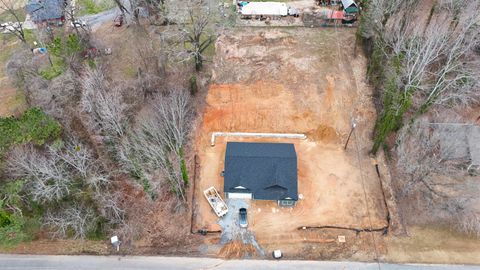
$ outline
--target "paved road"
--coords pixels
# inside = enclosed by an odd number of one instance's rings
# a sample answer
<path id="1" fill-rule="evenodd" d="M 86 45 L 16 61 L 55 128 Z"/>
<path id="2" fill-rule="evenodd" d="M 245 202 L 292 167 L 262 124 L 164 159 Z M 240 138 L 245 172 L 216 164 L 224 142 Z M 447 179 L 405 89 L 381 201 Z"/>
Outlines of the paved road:
<path id="1" fill-rule="evenodd" d="M 112 9 L 96 14 L 92 15 L 88 15 L 80 17 L 79 19 L 85 22 L 90 27 L 94 30 L 101 25 L 106 22 L 111 22 L 113 28 L 113 22 L 116 16 L 120 14 L 120 12 L 118 8 L 112 8 Z"/>
<path id="2" fill-rule="evenodd" d="M 268 270 L 272 269 L 279 270 L 308 270 L 312 269 L 333 270 L 418 270 L 422 269 L 429 270 L 480 270 L 480 266 L 448 265 L 415 265 L 379 264 L 373 263 L 344 262 L 302 261 L 293 261 L 283 260 L 279 261 L 257 260 L 226 260 L 207 258 L 163 257 L 138 257 L 98 256 L 47 256 L 13 255 L 0 255 L 0 270 L 37 270 L 41 269 L 76 270 L 94 269 L 117 270 L 149 269 L 162 270 L 242 270 L 255 269 Z"/>

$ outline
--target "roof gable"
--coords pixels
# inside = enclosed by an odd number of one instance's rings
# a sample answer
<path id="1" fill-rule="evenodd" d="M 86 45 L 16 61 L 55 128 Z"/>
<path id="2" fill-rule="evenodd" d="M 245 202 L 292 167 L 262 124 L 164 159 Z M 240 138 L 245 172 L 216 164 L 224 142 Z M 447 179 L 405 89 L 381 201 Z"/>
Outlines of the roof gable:
<path id="1" fill-rule="evenodd" d="M 346 9 L 352 6 L 353 5 L 354 7 L 358 7 L 356 3 L 352 0 L 341 0 L 342 4 L 344 8 L 345 9 Z"/>
<path id="2" fill-rule="evenodd" d="M 287 190 L 287 188 L 279 185 L 273 185 L 271 186 L 266 187 L 263 189 L 267 190 L 270 190 L 285 191 Z"/>

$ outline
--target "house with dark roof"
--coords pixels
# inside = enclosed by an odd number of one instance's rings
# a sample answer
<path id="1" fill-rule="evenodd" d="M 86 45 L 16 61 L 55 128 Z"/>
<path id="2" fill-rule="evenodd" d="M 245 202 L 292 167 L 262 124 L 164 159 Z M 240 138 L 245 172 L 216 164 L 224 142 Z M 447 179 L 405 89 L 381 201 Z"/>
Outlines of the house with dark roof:
<path id="1" fill-rule="evenodd" d="M 298 199 L 297 158 L 294 145 L 283 143 L 256 143 L 228 142 L 225 156 L 224 179 L 224 190 L 226 198 L 240 198 L 260 200 L 272 200 L 277 201 L 280 206 L 293 206 Z"/>
<path id="2" fill-rule="evenodd" d="M 27 12 L 31 17 L 32 21 L 37 24 L 44 23 L 50 23 L 55 22 L 64 21 L 65 17 L 64 11 L 66 6 L 66 0 L 29 0 L 25 8 Z"/>
<path id="3" fill-rule="evenodd" d="M 352 0 L 341 0 L 344 10 L 347 13 L 358 13 L 359 11 L 358 5 Z"/>

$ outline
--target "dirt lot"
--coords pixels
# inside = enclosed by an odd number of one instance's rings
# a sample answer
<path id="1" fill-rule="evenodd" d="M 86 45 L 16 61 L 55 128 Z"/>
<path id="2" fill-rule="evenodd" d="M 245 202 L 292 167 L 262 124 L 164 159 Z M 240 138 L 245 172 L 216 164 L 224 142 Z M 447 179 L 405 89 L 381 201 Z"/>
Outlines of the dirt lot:
<path id="1" fill-rule="evenodd" d="M 303 28 L 265 29 L 244 28 L 223 34 L 217 41 L 213 75 L 214 82 L 209 89 L 201 130 L 197 138 L 197 147 L 201 168 L 197 177 L 194 229 L 218 229 L 217 219 L 203 196 L 202 191 L 212 185 L 223 192 L 223 179 L 220 175 L 227 141 L 250 141 L 291 142 L 295 144 L 298 160 L 299 193 L 305 197 L 293 208 L 278 208 L 275 202 L 255 201 L 250 202 L 249 222 L 258 242 L 267 252 L 279 247 L 293 257 L 326 258 L 343 258 L 357 256 L 364 259 L 372 258 L 374 246 L 380 245 L 378 235 L 373 246 L 371 235 L 363 234 L 356 235 L 347 230 L 329 231 L 319 230 L 309 231 L 297 230 L 303 226 L 336 226 L 361 229 L 387 227 L 387 214 L 380 184 L 368 155 L 370 143 L 369 133 L 374 122 L 375 112 L 370 97 L 371 91 L 364 82 L 365 58 L 359 54 L 354 58 L 354 29 L 313 29 Z M 209 146 L 210 134 L 215 131 L 232 132 L 272 132 L 305 133 L 309 139 L 301 140 L 218 138 L 215 147 Z M 350 129 L 352 118 L 357 122 L 358 126 L 347 151 L 342 150 Z M 347 236 L 347 249 L 336 241 L 339 234 Z M 318 249 L 318 253 L 304 253 L 307 248 Z M 364 245 L 364 254 L 356 253 L 359 245 Z"/>

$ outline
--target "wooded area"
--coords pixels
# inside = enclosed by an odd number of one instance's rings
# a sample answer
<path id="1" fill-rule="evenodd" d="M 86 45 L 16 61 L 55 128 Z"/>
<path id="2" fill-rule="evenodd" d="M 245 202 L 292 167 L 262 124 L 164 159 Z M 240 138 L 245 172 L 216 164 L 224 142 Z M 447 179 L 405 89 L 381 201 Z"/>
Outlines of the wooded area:
<path id="1" fill-rule="evenodd" d="M 90 57 L 87 52 L 103 42 L 92 36 L 91 28 L 76 24 L 77 19 L 72 8 L 68 19 L 74 27 L 71 31 L 58 28 L 39 28 L 32 33 L 38 43 L 46 45 L 47 55 L 33 55 L 29 48 L 31 41 L 25 39 L 22 28 L 15 29 L 15 34 L 23 43 L 7 63 L 7 72 L 17 87 L 24 89 L 29 108 L 21 117 L 2 118 L 0 124 L 2 175 L 0 185 L 0 240 L 4 246 L 10 246 L 22 241 L 35 238 L 38 231 L 45 231 L 55 238 L 77 238 L 100 239 L 117 233 L 126 244 L 141 233 L 142 228 L 135 225 L 140 220 L 131 220 L 132 214 L 138 214 L 138 207 L 151 208 L 161 200 L 170 214 L 183 217 L 188 211 L 186 190 L 190 183 L 191 134 L 195 118 L 195 95 L 198 89 L 196 77 L 202 78 L 202 65 L 207 58 L 204 53 L 214 40 L 212 25 L 213 14 L 203 2 L 191 0 L 179 6 L 171 1 L 131 1 L 125 7 L 123 1 L 116 2 L 127 18 L 132 18 L 129 26 L 142 37 L 133 43 L 141 61 L 133 78 L 123 79 L 114 76 L 114 67 L 108 57 Z M 17 15 L 19 8 L 5 4 L 5 10 L 21 21 Z M 151 34 L 151 26 L 158 22 L 161 27 Z M 140 15 L 139 10 L 147 7 L 149 16 Z"/>
<path id="2" fill-rule="evenodd" d="M 471 166 L 472 158 L 443 155 L 440 153 L 455 152 L 459 146 L 456 142 L 467 140 L 461 132 L 439 132 L 440 127 L 431 123 L 445 123 L 445 125 L 469 125 L 464 116 L 467 111 L 477 107 L 480 100 L 479 82 L 480 74 L 479 61 L 480 29 L 478 25 L 480 5 L 477 1 L 452 1 L 448 0 L 423 2 L 404 0 L 391 1 L 371 0 L 366 6 L 359 31 L 370 57 L 368 77 L 377 90 L 379 97 L 379 116 L 375 129 L 375 143 L 371 152 L 376 153 L 382 148 L 392 155 L 394 170 L 399 176 L 396 181 L 398 192 L 397 197 L 404 205 L 404 216 L 413 223 L 440 222 L 469 233 L 480 235 L 480 217 L 479 200 L 474 194 L 478 193 L 478 185 L 473 184 L 479 175 L 478 169 Z M 422 213 L 422 219 L 415 214 Z"/>

